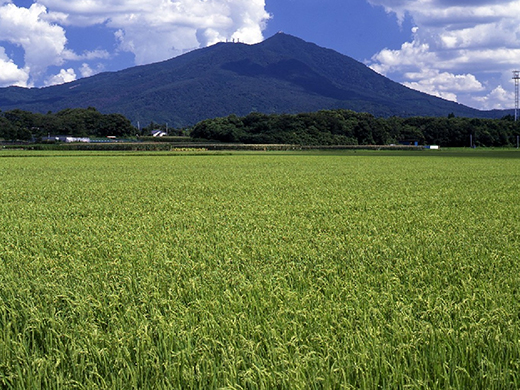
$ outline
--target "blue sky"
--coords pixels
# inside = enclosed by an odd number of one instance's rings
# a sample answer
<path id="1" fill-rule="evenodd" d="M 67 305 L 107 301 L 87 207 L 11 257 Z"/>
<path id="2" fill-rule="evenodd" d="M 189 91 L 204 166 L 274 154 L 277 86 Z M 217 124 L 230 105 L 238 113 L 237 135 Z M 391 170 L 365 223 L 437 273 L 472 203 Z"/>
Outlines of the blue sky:
<path id="1" fill-rule="evenodd" d="M 145 0 L 0 0 L 0 86 L 15 85 L 29 87 L 39 87 L 71 81 L 105 71 L 112 71 L 163 60 L 221 41 L 236 39 L 252 44 L 281 31 L 350 56 L 393 80 L 415 89 L 481 109 L 510 108 L 514 105 L 512 71 L 520 68 L 520 0 Z"/>
<path id="2" fill-rule="evenodd" d="M 266 8 L 272 17 L 267 24 L 265 35 L 269 36 L 279 31 L 294 35 L 313 43 L 333 49 L 363 62 L 385 47 L 398 49 L 402 43 L 411 37 L 411 29 L 410 20 L 406 20 L 403 26 L 398 25 L 396 16 L 385 12 L 384 8 L 371 6 L 366 0 L 267 0 Z"/>

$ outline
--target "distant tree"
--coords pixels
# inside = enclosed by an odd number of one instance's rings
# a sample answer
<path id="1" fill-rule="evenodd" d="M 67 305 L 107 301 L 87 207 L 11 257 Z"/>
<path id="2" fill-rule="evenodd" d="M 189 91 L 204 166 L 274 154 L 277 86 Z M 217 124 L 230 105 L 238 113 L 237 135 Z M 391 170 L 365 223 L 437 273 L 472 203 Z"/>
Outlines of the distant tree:
<path id="1" fill-rule="evenodd" d="M 79 108 L 62 110 L 55 115 L 57 119 L 54 123 L 57 127 L 57 132 L 65 135 L 82 136 L 98 136 L 103 137 L 111 135 L 116 136 L 133 135 L 135 131 L 129 120 L 121 114 L 102 114 L 92 107 L 85 109 Z"/>
<path id="2" fill-rule="evenodd" d="M 5 140 L 16 140 L 17 136 L 17 131 L 14 125 L 8 120 L 4 117 L 0 115 L 0 138 L 1 138 Z"/>
<path id="3" fill-rule="evenodd" d="M 193 127 L 191 134 L 192 138 L 200 138 L 224 142 L 241 142 L 241 138 L 243 134 L 241 120 L 235 115 L 230 115 L 232 116 L 202 121 Z"/>
<path id="4" fill-rule="evenodd" d="M 120 114 L 107 114 L 102 117 L 98 123 L 96 135 L 99 136 L 106 136 L 111 135 L 116 136 L 135 135 L 135 128 L 131 124 L 130 120 Z"/>

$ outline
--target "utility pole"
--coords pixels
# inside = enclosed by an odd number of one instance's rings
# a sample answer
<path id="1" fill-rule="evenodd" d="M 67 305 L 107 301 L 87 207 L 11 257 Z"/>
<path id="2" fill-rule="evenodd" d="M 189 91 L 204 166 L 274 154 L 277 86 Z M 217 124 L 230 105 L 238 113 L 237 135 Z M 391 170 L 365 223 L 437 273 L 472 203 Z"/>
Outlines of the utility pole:
<path id="1" fill-rule="evenodd" d="M 518 119 L 519 109 L 519 89 L 520 75 L 520 71 L 516 70 L 514 71 L 513 72 L 513 79 L 515 83 L 515 121 L 519 120 Z"/>

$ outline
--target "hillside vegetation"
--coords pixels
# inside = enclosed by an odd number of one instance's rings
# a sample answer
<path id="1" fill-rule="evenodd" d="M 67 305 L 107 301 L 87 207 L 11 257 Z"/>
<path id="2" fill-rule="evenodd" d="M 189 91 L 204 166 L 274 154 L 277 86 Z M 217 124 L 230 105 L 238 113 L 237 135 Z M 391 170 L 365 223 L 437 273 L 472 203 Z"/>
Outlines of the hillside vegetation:
<path id="1" fill-rule="evenodd" d="M 410 89 L 379 74 L 352 58 L 283 33 L 279 33 L 261 43 L 254 45 L 231 43 L 220 43 L 163 62 L 130 68 L 118 72 L 104 73 L 65 84 L 39 89 L 26 89 L 14 87 L 0 89 L 0 109 L 5 111 L 19 109 L 42 113 L 67 109 L 94 107 L 103 113 L 118 113 L 124 115 L 136 126 L 151 123 L 168 123 L 171 128 L 191 127 L 202 120 L 234 114 L 243 116 L 253 111 L 269 114 L 310 112 L 326 109 L 349 109 L 358 112 L 367 112 L 379 117 L 402 116 L 446 116 L 450 113 L 466 117 L 502 117 L 503 113 L 481 111 Z"/>

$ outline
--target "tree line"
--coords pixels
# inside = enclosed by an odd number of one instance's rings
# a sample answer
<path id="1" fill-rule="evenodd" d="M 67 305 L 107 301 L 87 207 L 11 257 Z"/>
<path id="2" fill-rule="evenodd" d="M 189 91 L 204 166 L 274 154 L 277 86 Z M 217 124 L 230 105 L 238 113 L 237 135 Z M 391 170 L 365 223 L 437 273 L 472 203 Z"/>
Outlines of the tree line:
<path id="1" fill-rule="evenodd" d="M 445 117 L 417 117 L 403 118 L 399 117 L 379 118 L 367 113 L 359 113 L 349 110 L 338 109 L 296 114 L 266 114 L 254 112 L 242 117 L 234 115 L 201 121 L 187 131 L 192 139 L 234 143 L 259 144 L 336 145 L 381 145 L 396 144 L 404 141 L 422 144 L 457 147 L 474 145 L 479 146 L 516 146 L 520 131 L 520 122 L 515 122 L 511 114 L 500 119 L 487 119 L 456 117 L 452 115 Z M 33 113 L 17 109 L 0 113 L 0 139 L 29 141 L 49 135 L 64 135 L 78 137 L 132 136 L 136 134 L 143 135 L 154 129 L 163 128 L 171 135 L 184 135 L 187 129 L 175 129 L 153 123 L 140 130 L 135 128 L 127 118 L 120 114 L 102 114 L 93 107 L 68 109 L 48 114 Z"/>
<path id="2" fill-rule="evenodd" d="M 0 138 L 6 140 L 14 140 L 29 141 L 34 139 L 51 135 L 64 135 L 78 137 L 83 137 L 92 136 L 97 137 L 134 135 L 136 130 L 128 119 L 120 114 L 103 114 L 92 107 L 87 108 L 81 108 L 67 109 L 54 113 L 50 112 L 46 114 L 34 113 L 17 109 L 0 113 Z"/>
<path id="3" fill-rule="evenodd" d="M 195 125 L 191 131 L 192 138 L 196 138 L 224 142 L 259 143 L 270 144 L 274 143 L 312 145 L 381 145 L 396 144 L 400 142 L 417 142 L 422 145 L 437 145 L 454 147 L 471 146 L 515 146 L 520 132 L 520 125 L 510 114 L 500 119 L 485 119 L 456 117 L 451 114 L 447 117 L 417 117 L 403 118 L 399 117 L 377 118 L 367 113 L 359 113 L 349 110 L 323 110 L 312 113 L 290 114 L 264 114 L 255 112 L 243 117 L 232 115 L 225 117 L 205 120 Z"/>

